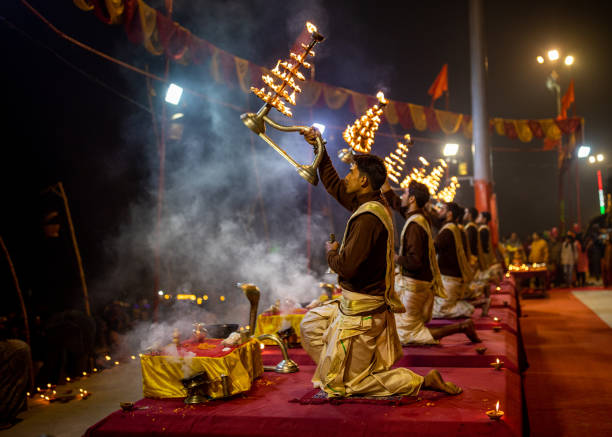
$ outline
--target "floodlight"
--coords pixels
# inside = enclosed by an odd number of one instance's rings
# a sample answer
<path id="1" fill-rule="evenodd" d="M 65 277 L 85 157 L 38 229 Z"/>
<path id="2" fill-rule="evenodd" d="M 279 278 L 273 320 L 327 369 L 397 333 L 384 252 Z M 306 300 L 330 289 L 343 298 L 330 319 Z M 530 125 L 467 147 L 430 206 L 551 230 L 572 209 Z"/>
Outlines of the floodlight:
<path id="1" fill-rule="evenodd" d="M 570 55 L 568 55 L 567 57 L 566 55 L 565 61 L 564 61 L 566 65 L 570 66 L 571 65 L 574 63 L 574 57 Z"/>
<path id="2" fill-rule="evenodd" d="M 578 148 L 577 157 L 580 158 L 585 158 L 589 156 L 590 152 L 590 147 L 588 146 L 583 145 Z"/>
<path id="3" fill-rule="evenodd" d="M 604 155 L 602 154 L 597 154 L 596 157 L 597 162 L 602 162 L 604 159 Z"/>
<path id="4" fill-rule="evenodd" d="M 537 58 L 536 58 L 538 63 L 541 64 L 545 63 L 544 62 L 544 57 L 542 56 L 537 56 Z"/>
<path id="5" fill-rule="evenodd" d="M 313 123 L 313 125 L 312 126 L 318 129 L 321 134 L 323 134 L 325 132 L 326 126 L 320 123 Z"/>
<path id="6" fill-rule="evenodd" d="M 456 155 L 458 151 L 459 145 L 454 143 L 449 143 L 444 146 L 443 153 L 444 156 L 454 156 Z"/>
<path id="7" fill-rule="evenodd" d="M 589 156 L 588 160 L 590 164 L 591 163 L 592 164 L 596 162 L 596 160 L 595 156 Z"/>
<path id="8" fill-rule="evenodd" d="M 176 105 L 178 104 L 181 98 L 183 92 L 183 88 L 173 83 L 172 82 L 168 88 L 165 99 L 166 102 Z"/>
<path id="9" fill-rule="evenodd" d="M 554 61 L 558 60 L 560 55 L 558 50 L 549 50 L 547 54 L 550 61 Z"/>

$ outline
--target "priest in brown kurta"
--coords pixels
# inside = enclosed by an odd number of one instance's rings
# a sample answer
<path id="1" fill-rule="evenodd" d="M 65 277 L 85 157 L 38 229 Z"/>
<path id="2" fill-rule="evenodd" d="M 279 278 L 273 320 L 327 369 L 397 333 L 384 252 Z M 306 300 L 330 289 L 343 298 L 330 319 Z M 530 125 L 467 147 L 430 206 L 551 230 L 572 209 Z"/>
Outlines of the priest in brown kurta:
<path id="1" fill-rule="evenodd" d="M 477 299 L 482 297 L 489 298 L 489 293 L 488 280 L 485 275 L 486 269 L 484 271 L 481 265 L 482 255 L 482 251 L 479 242 L 479 237 L 478 226 L 475 222 L 479 215 L 478 211 L 475 207 L 465 208 L 464 221 L 464 229 L 467 239 L 470 251 L 470 256 L 469 260 L 470 264 L 474 270 L 474 276 L 471 282 L 466 289 L 464 297 L 467 299 Z"/>
<path id="2" fill-rule="evenodd" d="M 435 369 L 423 377 L 405 368 L 390 368 L 403 355 L 392 313 L 404 310 L 394 290 L 393 252 L 393 227 L 390 215 L 379 190 L 386 178 L 386 169 L 381 159 L 372 155 L 357 155 L 354 164 L 344 180 L 340 179 L 325 151 L 319 167 L 319 176 L 327 191 L 343 206 L 352 212 L 345 231 L 344 239 L 340 247 L 337 242 L 326 242 L 328 264 L 337 274 L 343 297 L 311 310 L 304 316 L 301 326 L 302 344 L 317 365 L 312 381 L 315 386 L 325 391 L 330 397 L 355 395 L 386 396 L 395 394 L 416 395 L 421 388 L 439 390 L 452 394 L 459 394 L 462 390 L 450 382 L 444 382 Z M 314 128 L 303 133 L 306 139 L 312 145 L 318 133 Z"/>
<path id="3" fill-rule="evenodd" d="M 401 200 L 392 190 L 387 182 L 383 187 L 384 195 L 392 207 L 400 212 L 405 212 L 406 222 L 401 234 L 400 250 L 395 262 L 399 265 L 400 273 L 396 279 L 396 289 L 401 300 L 406 309 L 405 313 L 395 314 L 398 331 L 402 344 L 437 344 L 440 338 L 457 333 L 464 333 L 474 342 L 480 341 L 472 321 L 433 328 L 425 327 L 433 316 L 434 295 L 443 298 L 447 297 L 442 281 L 435 253 L 430 223 L 425 217 L 423 210 L 429 199 L 428 187 L 413 180 Z"/>
<path id="4" fill-rule="evenodd" d="M 462 237 L 463 233 L 456 223 L 463 215 L 463 209 L 454 202 L 445 203 L 440 212 L 440 217 L 444 219 L 444 224 L 435 239 L 435 246 L 438 257 L 438 262 L 447 298 L 434 297 L 433 318 L 449 318 L 470 317 L 474 311 L 475 306 L 483 306 L 483 315 L 487 315 L 490 301 L 486 298 L 473 303 L 467 302 L 464 298 L 467 289 L 473 277 L 473 271 L 468 261 Z"/>

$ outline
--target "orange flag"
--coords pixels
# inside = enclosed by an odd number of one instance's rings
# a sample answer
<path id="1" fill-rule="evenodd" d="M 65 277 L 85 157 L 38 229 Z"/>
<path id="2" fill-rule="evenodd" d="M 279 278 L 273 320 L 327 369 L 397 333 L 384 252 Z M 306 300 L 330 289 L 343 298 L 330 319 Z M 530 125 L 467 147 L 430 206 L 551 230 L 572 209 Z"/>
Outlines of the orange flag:
<path id="1" fill-rule="evenodd" d="M 428 90 L 428 94 L 432 96 L 432 106 L 434 101 L 441 97 L 444 92 L 448 92 L 448 65 L 444 64 L 440 72 L 433 83 Z"/>
<path id="2" fill-rule="evenodd" d="M 567 119 L 567 111 L 571 105 L 575 101 L 574 86 L 574 79 L 572 79 L 565 94 L 564 95 L 561 100 L 561 113 L 557 119 Z"/>

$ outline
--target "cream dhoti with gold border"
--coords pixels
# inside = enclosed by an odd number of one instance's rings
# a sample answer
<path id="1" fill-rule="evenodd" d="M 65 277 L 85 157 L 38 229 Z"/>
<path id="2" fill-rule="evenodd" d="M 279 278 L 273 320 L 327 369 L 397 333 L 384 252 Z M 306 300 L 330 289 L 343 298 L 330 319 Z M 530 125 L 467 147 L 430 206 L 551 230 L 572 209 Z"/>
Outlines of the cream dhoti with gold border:
<path id="1" fill-rule="evenodd" d="M 402 312 L 404 309 L 394 290 L 393 235 L 393 224 L 388 211 L 380 202 L 372 201 L 363 204 L 355 211 L 348 221 L 343 242 L 340 248 L 340 254 L 344 249 L 344 245 L 352 221 L 362 213 L 372 213 L 381 221 L 387 231 L 385 286 L 384 296 L 377 296 L 343 290 L 341 299 L 330 302 L 312 310 L 305 315 L 301 324 L 302 343 L 305 349 L 317 364 L 312 380 L 315 387 L 319 387 L 332 397 L 357 395 L 386 396 L 395 394 L 414 395 L 418 393 L 423 382 L 423 377 L 405 368 L 389 369 L 403 355 L 392 312 Z"/>
<path id="2" fill-rule="evenodd" d="M 417 395 L 423 383 L 423 377 L 405 368 L 390 369 L 392 365 L 402 356 L 402 347 L 398 338 L 393 314 L 387 310 L 384 296 L 375 296 L 343 290 L 341 299 L 332 301 L 308 312 L 302 321 L 302 346 L 317 364 L 312 380 L 314 386 L 322 389 L 330 396 L 349 396 L 353 395 L 388 396 L 396 394 L 409 395 Z M 364 308 L 371 308 L 365 311 L 369 315 L 360 315 L 354 311 Z"/>
<path id="3" fill-rule="evenodd" d="M 305 315 L 301 325 L 302 341 L 304 348 L 318 365 L 312 378 L 313 386 L 323 389 L 329 396 L 349 396 L 353 395 L 386 396 L 397 394 L 414 395 L 418 394 L 424 378 L 406 368 L 389 369 L 403 355 L 396 328 L 394 316 L 388 309 L 383 296 L 374 296 L 343 290 L 342 299 L 332 301 L 312 310 Z"/>
<path id="4" fill-rule="evenodd" d="M 442 318 L 451 318 L 470 317 L 475 309 L 473 305 L 462 299 L 465 293 L 464 290 L 467 286 L 464 282 L 462 278 L 444 275 L 442 275 L 442 281 L 448 298 L 443 298 L 436 296 L 434 297 L 433 312 L 433 318 L 441 319 Z"/>
<path id="5" fill-rule="evenodd" d="M 395 319 L 397 327 L 397 331 L 401 344 L 438 344 L 425 324 L 431 321 L 433 313 L 434 294 L 432 282 L 422 281 L 400 275 L 396 275 L 395 289 L 402 303 L 406 309 L 406 313 L 399 313 L 395 314 Z"/>

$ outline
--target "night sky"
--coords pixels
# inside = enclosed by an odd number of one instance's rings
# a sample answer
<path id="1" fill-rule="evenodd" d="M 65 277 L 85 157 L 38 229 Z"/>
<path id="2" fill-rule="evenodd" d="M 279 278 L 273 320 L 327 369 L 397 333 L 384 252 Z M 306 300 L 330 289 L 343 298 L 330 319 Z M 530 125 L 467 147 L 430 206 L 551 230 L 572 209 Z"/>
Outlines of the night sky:
<path id="1" fill-rule="evenodd" d="M 56 35 L 17 0 L 2 1 L 0 29 L 3 55 L 4 137 L 0 173 L 2 180 L 2 209 L 0 231 L 12 253 L 26 289 L 34 288 L 41 266 L 46 264 L 40 247 L 42 215 L 58 200 L 40 193 L 46 187 L 61 180 L 66 187 L 88 277 L 99 282 L 108 274 L 108 266 L 121 258 L 108 245 L 133 219 L 133 204 L 153 203 L 157 172 L 144 77 L 89 53 Z M 450 110 L 471 114 L 468 18 L 468 2 L 405 2 L 399 7 L 394 2 L 316 1 L 200 1 L 174 0 L 174 19 L 203 39 L 256 64 L 272 67 L 277 59 L 285 56 L 307 18 L 313 20 L 327 39 L 317 51 L 316 80 L 370 94 L 382 88 L 390 99 L 428 105 L 427 90 L 444 63 L 449 63 Z M 610 8 L 604 2 L 524 1 L 509 2 L 487 1 L 485 7 L 488 66 L 489 116 L 513 118 L 549 118 L 555 116 L 555 98 L 544 84 L 551 67 L 537 64 L 535 58 L 552 47 L 577 58 L 572 68 L 558 67 L 563 93 L 571 78 L 575 78 L 576 105 L 569 111 L 585 118 L 585 142 L 597 153 L 605 153 L 604 180 L 610 175 L 612 135 L 607 107 L 610 97 L 609 76 L 612 66 L 609 50 L 612 34 L 609 24 Z M 522 236 L 558 225 L 556 152 L 541 152 L 539 139 L 526 144 L 491 134 L 494 183 L 498 198 L 502 235 L 516 230 Z M 77 9 L 70 0 L 54 1 L 34 0 L 30 3 L 62 31 L 97 49 L 162 76 L 164 60 L 129 42 L 122 28 L 104 25 L 92 14 Z M 171 66 L 170 79 L 219 96 L 244 107 L 245 94 L 211 83 L 211 76 L 195 67 Z M 595 168 L 584 161 L 578 163 L 583 224 L 598 213 Z M 211 148 L 201 156 L 228 160 L 243 153 L 240 142 L 251 141 L 234 110 L 204 108 L 235 124 L 236 149 L 219 154 Z M 416 143 L 415 151 L 436 159 L 444 142 L 459 142 L 466 158 L 470 146 L 464 137 L 412 133 L 427 139 Z M 184 108 L 192 137 L 208 138 L 225 133 L 194 129 L 203 122 L 198 115 L 203 103 L 192 101 Z M 314 108 L 313 120 L 340 126 L 352 123 L 354 117 L 348 110 L 334 111 Z M 576 184 L 573 163 L 566 196 L 569 223 L 576 221 Z M 257 139 L 256 149 L 261 159 L 282 160 Z M 467 205 L 473 201 L 472 187 L 465 183 L 456 200 Z M 345 146 L 333 130 L 327 135 L 330 153 Z M 263 174 L 266 199 L 283 195 Z M 322 187 L 316 187 L 313 209 L 326 206 Z M 181 148 L 169 149 L 169 168 L 181 161 Z M 251 208 L 253 190 L 234 187 L 245 192 L 238 203 Z M 228 193 L 216 190 L 211 182 L 205 196 L 210 199 L 220 199 Z M 375 145 L 383 155 L 394 145 L 381 137 Z M 341 236 L 343 217 L 336 214 L 333 230 Z M 305 185 L 300 185 L 299 208 L 304 213 Z M 135 265 L 146 279 L 150 283 L 150 268 Z M 0 270 L 3 285 L 11 286 L 6 271 Z M 163 9 L 163 1 L 148 0 L 149 5 Z M 320 244 L 327 235 L 313 236 L 313 244 Z M 155 83 L 158 101 L 165 90 Z M 311 114 L 297 110 L 296 119 Z M 384 122 L 380 132 L 391 132 Z M 250 99 L 251 110 L 259 103 Z"/>

